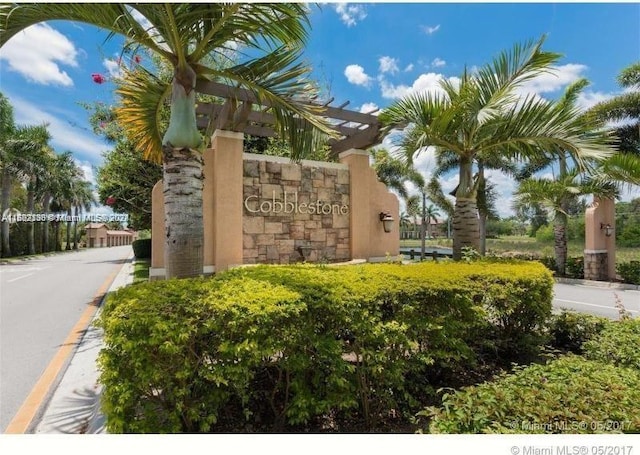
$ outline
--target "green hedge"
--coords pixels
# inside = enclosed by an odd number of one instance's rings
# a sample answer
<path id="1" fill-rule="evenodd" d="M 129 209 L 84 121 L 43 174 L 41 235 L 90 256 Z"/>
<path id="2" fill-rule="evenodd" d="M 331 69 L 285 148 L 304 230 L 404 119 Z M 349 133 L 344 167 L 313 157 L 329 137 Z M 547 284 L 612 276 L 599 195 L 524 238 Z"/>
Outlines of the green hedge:
<path id="1" fill-rule="evenodd" d="M 444 394 L 441 408 L 430 408 L 420 414 L 431 418 L 428 431 L 434 433 L 640 433 L 640 371 L 616 366 L 572 355 L 552 361 L 546 365 L 535 365 L 515 370 L 515 374 L 503 376 L 497 380 L 449 394 Z"/>
<path id="2" fill-rule="evenodd" d="M 138 259 L 147 259 L 151 258 L 151 253 L 152 249 L 151 238 L 147 239 L 140 239 L 136 240 L 132 243 L 132 247 L 134 252 L 135 257 Z"/>
<path id="3" fill-rule="evenodd" d="M 628 262 L 618 263 L 616 266 L 617 273 L 621 276 L 622 280 L 627 283 L 640 285 L 640 261 L 630 261 Z"/>
<path id="4" fill-rule="evenodd" d="M 580 313 L 564 310 L 559 314 L 553 315 L 549 322 L 549 333 L 551 346 L 556 349 L 577 354 L 583 354 L 583 344 L 599 335 L 610 322 L 608 319 L 588 314 Z"/>
<path id="5" fill-rule="evenodd" d="M 634 368 L 640 371 L 640 319 L 625 319 L 620 321 L 609 322 L 604 329 L 600 332 L 598 336 L 584 344 L 583 349 L 587 358 L 615 364 L 615 365 Z"/>
<path id="6" fill-rule="evenodd" d="M 361 421 L 369 429 L 392 411 L 411 414 L 433 397 L 439 376 L 465 371 L 490 357 L 503 360 L 534 354 L 543 339 L 543 324 L 551 311 L 552 275 L 537 263 L 464 264 L 425 263 L 411 266 L 391 264 L 333 267 L 311 266 L 264 266 L 236 269 L 207 280 L 174 280 L 141 284 L 119 290 L 108 298 L 100 322 L 105 332 L 105 348 L 100 355 L 101 381 L 104 385 L 103 404 L 109 432 L 201 432 L 238 430 L 238 422 L 248 422 L 258 427 L 276 430 L 317 423 L 324 417 L 341 412 Z"/>

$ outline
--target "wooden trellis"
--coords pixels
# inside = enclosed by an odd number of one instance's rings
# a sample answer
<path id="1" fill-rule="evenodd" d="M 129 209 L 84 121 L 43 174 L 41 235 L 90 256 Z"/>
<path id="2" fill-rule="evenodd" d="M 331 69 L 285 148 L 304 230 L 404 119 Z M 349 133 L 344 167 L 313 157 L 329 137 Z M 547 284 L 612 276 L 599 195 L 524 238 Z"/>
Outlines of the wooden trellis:
<path id="1" fill-rule="evenodd" d="M 270 112 L 272 107 L 268 101 L 259 100 L 254 93 L 246 89 L 238 88 L 215 82 L 199 82 L 197 88 L 198 92 L 226 100 L 222 104 L 212 103 L 199 103 L 196 110 L 198 126 L 203 129 L 211 128 L 234 131 L 261 137 L 273 137 L 277 134 L 274 129 L 275 119 L 274 115 Z M 376 111 L 365 113 L 344 109 L 348 102 L 338 106 L 331 106 L 333 98 L 327 102 L 323 104 L 308 103 L 318 107 L 321 116 L 327 119 L 334 130 L 338 133 L 338 137 L 329 141 L 332 155 L 337 155 L 342 152 L 353 148 L 360 149 L 365 149 L 381 142 L 380 131 L 380 123 L 377 116 L 373 115 Z"/>

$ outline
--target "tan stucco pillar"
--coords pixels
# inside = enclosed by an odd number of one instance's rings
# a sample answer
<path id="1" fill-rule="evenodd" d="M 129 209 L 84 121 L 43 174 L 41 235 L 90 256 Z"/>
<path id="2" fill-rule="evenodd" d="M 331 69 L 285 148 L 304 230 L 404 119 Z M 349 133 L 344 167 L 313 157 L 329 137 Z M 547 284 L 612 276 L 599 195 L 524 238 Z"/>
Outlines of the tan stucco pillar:
<path id="1" fill-rule="evenodd" d="M 350 222 L 351 230 L 350 234 L 352 259 L 365 259 L 369 261 L 376 261 L 385 260 L 390 257 L 395 259 L 399 253 L 399 203 L 397 198 L 393 193 L 389 192 L 386 186 L 379 181 L 374 170 L 370 165 L 368 152 L 356 149 L 352 149 L 339 154 L 340 162 L 349 166 L 350 174 L 351 207 L 350 212 Z M 381 211 L 390 214 L 394 220 L 393 227 L 389 233 L 385 232 L 380 217 Z"/>
<path id="2" fill-rule="evenodd" d="M 592 205 L 586 210 L 585 217 L 585 238 L 584 265 L 585 279 L 600 280 L 612 280 L 616 278 L 615 257 L 615 201 L 612 199 L 595 197 Z M 611 236 L 606 236 L 606 227 L 608 224 L 611 229 Z"/>
<path id="3" fill-rule="evenodd" d="M 351 259 L 368 259 L 370 247 L 370 225 L 373 221 L 369 199 L 370 194 L 368 173 L 370 169 L 368 152 L 362 150 L 350 149 L 340 154 L 339 157 L 340 162 L 349 166 L 350 176 L 350 232 L 351 254 Z"/>
<path id="4" fill-rule="evenodd" d="M 207 235 L 213 235 L 213 263 L 216 272 L 222 271 L 234 266 L 241 265 L 243 261 L 243 143 L 244 134 L 220 130 L 216 130 L 211 139 L 211 165 L 205 162 L 205 166 L 213 166 L 205 171 L 205 179 L 210 176 L 212 184 L 212 201 L 206 205 L 204 217 L 212 221 L 212 229 L 208 230 Z M 211 245 L 208 241 L 205 245 Z"/>

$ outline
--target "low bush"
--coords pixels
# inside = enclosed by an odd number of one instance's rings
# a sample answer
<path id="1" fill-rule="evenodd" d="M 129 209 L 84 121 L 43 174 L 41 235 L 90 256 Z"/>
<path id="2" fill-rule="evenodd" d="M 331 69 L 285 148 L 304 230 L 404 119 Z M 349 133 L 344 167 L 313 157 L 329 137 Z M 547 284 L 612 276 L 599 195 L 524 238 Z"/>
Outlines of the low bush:
<path id="1" fill-rule="evenodd" d="M 544 256 L 539 259 L 541 263 L 551 271 L 555 273 L 556 271 L 557 273 L 557 264 L 554 256 Z"/>
<path id="2" fill-rule="evenodd" d="M 134 252 L 135 257 L 138 259 L 147 259 L 151 258 L 151 238 L 141 239 L 136 240 L 132 243 L 132 247 Z"/>
<path id="3" fill-rule="evenodd" d="M 105 347 L 100 357 L 104 407 L 109 432 L 179 432 L 242 431 L 244 422 L 264 432 L 303 425 L 317 429 L 341 416 L 370 430 L 394 413 L 407 418 L 433 398 L 444 379 L 458 378 L 486 359 L 505 362 L 532 354 L 542 342 L 544 322 L 551 312 L 552 275 L 537 263 L 476 263 L 464 264 L 424 263 L 415 265 L 384 264 L 356 266 L 263 266 L 235 269 L 207 280 L 174 280 L 141 284 L 115 292 L 107 301 L 99 323 L 105 330 Z"/>
<path id="4" fill-rule="evenodd" d="M 615 365 L 634 368 L 640 371 L 640 319 L 627 319 L 608 323 L 598 336 L 583 345 L 586 358 L 611 363 Z"/>
<path id="5" fill-rule="evenodd" d="M 525 368 L 519 367 L 514 374 L 504 375 L 494 381 L 467 388 L 457 392 L 444 394 L 441 407 L 428 409 L 418 414 L 431 419 L 425 429 L 433 433 L 640 433 L 640 371 L 629 368 L 622 368 L 596 361 L 587 360 L 578 356 L 569 355 L 552 361 L 545 365 L 533 365 Z"/>
<path id="6" fill-rule="evenodd" d="M 622 280 L 627 283 L 640 285 L 640 261 L 630 261 L 628 262 L 617 263 L 616 268 L 617 273 L 621 276 Z"/>
<path id="7" fill-rule="evenodd" d="M 565 275 L 570 278 L 579 279 L 584 279 L 584 256 L 579 256 L 577 257 L 568 257 L 566 262 Z"/>
<path id="8" fill-rule="evenodd" d="M 549 322 L 549 331 L 551 347 L 563 351 L 582 355 L 584 343 L 593 339 L 603 330 L 609 321 L 605 318 L 595 316 L 587 314 L 570 311 L 563 311 L 562 313 L 552 316 Z"/>

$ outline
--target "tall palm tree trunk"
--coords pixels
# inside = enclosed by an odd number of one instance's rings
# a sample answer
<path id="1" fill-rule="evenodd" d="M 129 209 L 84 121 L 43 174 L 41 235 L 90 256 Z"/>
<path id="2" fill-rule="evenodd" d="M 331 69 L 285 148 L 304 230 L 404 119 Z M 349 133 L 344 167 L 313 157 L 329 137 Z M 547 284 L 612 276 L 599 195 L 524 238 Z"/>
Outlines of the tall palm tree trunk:
<path id="1" fill-rule="evenodd" d="M 60 251 L 62 250 L 61 245 L 61 241 L 60 234 L 61 236 L 60 227 L 61 222 L 59 221 L 55 221 L 54 224 L 54 251 Z"/>
<path id="2" fill-rule="evenodd" d="M 67 210 L 67 215 L 69 218 L 66 223 L 66 241 L 65 250 L 70 250 L 72 249 L 71 244 L 71 227 L 72 223 L 71 219 L 72 213 L 71 207 L 70 206 Z"/>
<path id="3" fill-rule="evenodd" d="M 567 258 L 567 229 L 568 219 L 566 214 L 557 212 L 554 223 L 554 250 L 558 273 L 561 276 L 565 275 Z"/>
<path id="4" fill-rule="evenodd" d="M 425 240 L 426 232 L 425 234 L 426 225 L 425 227 L 426 219 L 425 221 L 426 215 L 426 195 L 423 191 L 422 196 L 422 208 L 421 231 L 420 229 L 421 237 L 421 261 L 425 260 L 425 249 L 426 244 Z"/>
<path id="5" fill-rule="evenodd" d="M 168 146 L 163 146 L 163 153 L 164 157 L 163 170 L 165 218 L 166 229 L 165 236 L 165 265 L 167 278 L 176 278 L 197 276 L 203 273 L 203 237 L 204 236 L 202 206 L 203 174 L 203 162 L 201 152 L 188 148 L 175 148 Z"/>
<path id="6" fill-rule="evenodd" d="M 35 241 L 35 224 L 33 221 L 28 224 L 28 251 L 30 255 L 36 254 Z M 35 192 L 33 188 L 35 178 L 33 178 L 28 188 L 27 197 L 27 212 L 31 214 L 35 212 Z"/>
<path id="7" fill-rule="evenodd" d="M 476 200 L 469 198 L 457 198 L 455 205 L 453 217 L 453 260 L 460 260 L 462 257 L 462 249 L 465 247 L 470 247 L 478 251 L 480 247 L 479 220 Z"/>
<path id="8" fill-rule="evenodd" d="M 11 189 L 11 177 L 8 169 L 4 167 L 2 174 L 2 181 L 1 200 L 0 204 L 2 213 L 4 214 L 5 210 L 9 209 Z M 7 257 L 11 256 L 11 251 L 9 237 L 9 231 L 10 223 L 7 221 L 2 221 L 1 226 L 2 248 L 2 257 Z"/>
<path id="9" fill-rule="evenodd" d="M 478 250 L 481 256 L 484 256 L 486 252 L 486 229 L 487 215 L 486 210 L 479 210 L 479 248 Z M 478 160 L 478 185 L 481 189 L 481 191 L 486 191 L 484 172 L 484 164 L 482 160 Z M 486 202 L 486 196 L 485 199 Z"/>
<path id="10" fill-rule="evenodd" d="M 49 215 L 51 200 L 51 196 L 49 192 L 46 192 L 43 198 L 43 209 L 45 216 L 46 214 L 45 221 L 43 227 L 42 248 L 43 252 L 50 252 L 49 231 L 50 223 L 48 215 Z"/>
<path id="11" fill-rule="evenodd" d="M 75 209 L 75 217 L 73 223 L 73 248 L 74 250 L 78 250 L 78 244 L 77 227 L 79 215 L 79 207 L 75 205 L 74 211 Z"/>
<path id="12" fill-rule="evenodd" d="M 463 157 L 460 161 L 460 175 L 458 188 L 456 192 L 456 198 L 453 216 L 453 259 L 458 260 L 462 259 L 462 248 L 469 247 L 479 251 L 480 247 L 480 242 L 479 221 L 476 196 L 477 189 L 473 180 L 472 169 L 472 159 L 468 157 Z"/>

